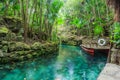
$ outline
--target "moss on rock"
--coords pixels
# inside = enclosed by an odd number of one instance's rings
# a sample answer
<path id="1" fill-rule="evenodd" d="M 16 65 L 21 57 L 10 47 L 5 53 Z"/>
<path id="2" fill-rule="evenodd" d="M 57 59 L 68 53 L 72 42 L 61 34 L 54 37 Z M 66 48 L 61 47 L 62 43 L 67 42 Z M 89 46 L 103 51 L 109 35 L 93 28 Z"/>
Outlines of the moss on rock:
<path id="1" fill-rule="evenodd" d="M 32 54 L 27 54 L 27 58 L 30 59 L 32 58 Z"/>
<path id="2" fill-rule="evenodd" d="M 40 50 L 42 48 L 42 44 L 39 42 L 35 42 L 31 47 L 31 49 L 36 50 Z"/>
<path id="3" fill-rule="evenodd" d="M 27 44 L 22 42 L 15 42 L 15 43 L 10 45 L 9 48 L 10 51 L 19 51 L 26 50 L 30 50 L 30 45 Z"/>
<path id="4" fill-rule="evenodd" d="M 4 47 L 6 45 L 7 46 L 8 45 L 8 41 L 2 41 L 1 43 Z"/>
<path id="5" fill-rule="evenodd" d="M 8 45 L 7 47 L 6 45 L 2 47 L 2 51 L 6 53 L 8 52 Z"/>
<path id="6" fill-rule="evenodd" d="M 19 59 L 21 61 L 25 60 L 24 59 L 24 56 L 20 56 Z"/>
<path id="7" fill-rule="evenodd" d="M 0 35 L 2 33 L 7 34 L 9 31 L 8 27 L 7 29 L 6 26 L 2 25 L 4 26 L 0 27 Z"/>
<path id="8" fill-rule="evenodd" d="M 10 55 L 3 57 L 0 61 L 0 63 L 2 63 L 6 62 L 4 63 L 9 62 L 24 61 L 24 60 L 31 59 L 39 57 L 43 55 L 44 56 L 50 55 L 54 55 L 54 54 L 58 49 L 58 43 L 54 42 L 46 42 L 44 43 L 36 42 L 32 45 L 31 46 L 25 43 L 21 42 L 5 42 L 4 47 L 2 47 L 6 49 L 4 50 L 9 50 L 9 53 L 5 53 Z"/>

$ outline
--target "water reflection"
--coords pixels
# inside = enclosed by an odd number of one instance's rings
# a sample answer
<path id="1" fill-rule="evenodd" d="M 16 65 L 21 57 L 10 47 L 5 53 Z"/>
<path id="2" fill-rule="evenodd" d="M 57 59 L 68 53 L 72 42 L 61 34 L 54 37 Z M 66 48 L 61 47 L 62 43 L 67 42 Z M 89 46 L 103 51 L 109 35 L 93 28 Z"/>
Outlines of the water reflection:
<path id="1" fill-rule="evenodd" d="M 14 69 L 9 69 L 4 66 L 10 67 L 13 65 L 0 65 L 3 67 L 0 70 L 0 80 L 96 80 L 97 77 L 101 70 L 104 66 L 106 61 L 106 57 L 102 56 L 97 57 L 93 58 L 92 56 L 86 54 L 78 47 L 73 46 L 61 45 L 59 49 L 59 54 L 55 56 L 49 56 L 48 58 L 44 57 L 35 60 L 19 63 L 15 67 Z"/>

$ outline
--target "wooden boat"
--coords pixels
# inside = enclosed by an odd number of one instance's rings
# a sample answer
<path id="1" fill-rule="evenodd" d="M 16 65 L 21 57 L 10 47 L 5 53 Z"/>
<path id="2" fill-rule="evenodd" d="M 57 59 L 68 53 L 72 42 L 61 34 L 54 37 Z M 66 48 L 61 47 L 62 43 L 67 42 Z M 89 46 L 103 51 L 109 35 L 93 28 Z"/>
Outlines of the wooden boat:
<path id="1" fill-rule="evenodd" d="M 81 46 L 82 49 L 88 53 L 93 56 L 94 54 L 94 49 L 92 48 L 87 48 L 83 46 Z"/>
<path id="2" fill-rule="evenodd" d="M 93 56 L 96 54 L 94 53 L 105 53 L 105 54 L 109 52 L 109 47 L 108 46 L 106 47 L 107 46 L 103 47 L 102 46 L 100 47 L 91 47 L 93 46 L 89 47 L 82 45 L 80 45 L 80 46 L 84 51 Z"/>

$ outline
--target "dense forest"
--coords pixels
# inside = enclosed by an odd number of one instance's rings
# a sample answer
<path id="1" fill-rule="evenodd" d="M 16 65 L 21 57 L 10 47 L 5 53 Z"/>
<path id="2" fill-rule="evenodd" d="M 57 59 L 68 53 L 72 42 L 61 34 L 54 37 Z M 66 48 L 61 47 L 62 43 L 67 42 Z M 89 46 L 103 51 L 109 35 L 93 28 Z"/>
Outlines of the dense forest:
<path id="1" fill-rule="evenodd" d="M 1 22 L 0 24 L 10 28 L 14 28 L 15 29 L 11 31 L 18 34 L 18 33 L 23 36 L 24 36 L 24 41 L 27 42 L 27 39 L 37 40 L 41 41 L 42 40 L 54 40 L 58 39 L 57 31 L 58 26 L 63 26 L 61 25 L 72 27 L 70 28 L 74 28 L 77 35 L 98 36 L 108 36 L 112 35 L 113 31 L 115 33 L 114 37 L 114 41 L 118 40 L 119 36 L 118 36 L 120 31 L 117 29 L 119 25 L 119 23 L 117 23 L 113 24 L 113 14 L 112 10 L 109 9 L 104 0 L 97 1 L 93 0 L 90 1 L 86 0 L 75 0 L 77 1 L 71 0 L 72 1 L 66 0 L 30 0 L 32 1 L 24 0 L 0 0 L 0 10 Z M 9 25 L 13 24 L 11 22 L 12 20 L 14 25 L 14 23 L 14 19 L 18 20 L 15 23 L 16 23 L 15 27 Z M 115 28 L 114 30 L 112 29 Z"/>
<path id="2" fill-rule="evenodd" d="M 0 80 L 58 80 L 96 80 L 100 72 L 103 68 L 107 62 L 116 64 L 120 65 L 120 0 L 0 0 Z M 15 76 L 10 74 L 14 74 L 15 72 Z"/>

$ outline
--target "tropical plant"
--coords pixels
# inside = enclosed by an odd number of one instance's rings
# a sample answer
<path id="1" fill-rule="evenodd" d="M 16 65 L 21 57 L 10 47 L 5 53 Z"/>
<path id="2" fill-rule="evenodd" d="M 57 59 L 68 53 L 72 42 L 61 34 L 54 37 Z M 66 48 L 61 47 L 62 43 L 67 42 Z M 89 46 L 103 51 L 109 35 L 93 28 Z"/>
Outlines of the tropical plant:
<path id="1" fill-rule="evenodd" d="M 113 38 L 111 41 L 117 45 L 115 46 L 120 46 L 120 30 L 119 26 L 120 28 L 120 23 L 119 22 L 115 22 L 113 25 L 114 29 L 113 31 L 113 35 L 111 35 Z"/>
<path id="2" fill-rule="evenodd" d="M 63 5 L 63 2 L 59 0 L 29 0 L 31 1 L 27 0 L 0 0 L 0 16 L 4 16 L 5 18 L 5 16 L 18 17 L 22 19 L 22 23 L 24 30 L 24 41 L 26 41 L 29 35 L 35 36 L 36 34 L 40 34 L 40 39 L 45 36 L 42 34 L 45 34 L 47 38 L 45 39 L 51 39 L 52 32 L 53 26 L 58 16 L 59 15 L 57 15 L 60 9 Z M 32 38 L 31 36 L 30 38 Z"/>

